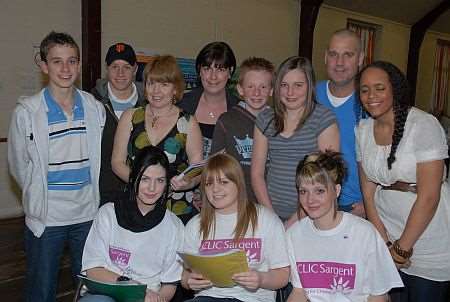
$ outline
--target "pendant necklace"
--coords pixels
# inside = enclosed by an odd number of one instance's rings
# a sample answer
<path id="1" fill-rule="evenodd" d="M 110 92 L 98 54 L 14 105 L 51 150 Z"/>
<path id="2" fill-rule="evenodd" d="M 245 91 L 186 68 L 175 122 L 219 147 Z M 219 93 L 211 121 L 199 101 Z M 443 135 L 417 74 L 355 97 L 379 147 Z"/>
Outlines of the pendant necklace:
<path id="1" fill-rule="evenodd" d="M 159 119 L 159 116 L 153 116 L 151 123 L 151 128 L 154 128 L 158 119 Z"/>
<path id="2" fill-rule="evenodd" d="M 151 121 L 151 128 L 155 128 L 156 125 L 158 120 L 162 117 L 166 117 L 170 115 L 173 107 L 172 105 L 169 110 L 168 110 L 166 114 L 162 115 L 158 115 L 154 114 L 152 110 L 149 108 L 152 116 Z"/>
<path id="3" fill-rule="evenodd" d="M 212 109 L 210 104 L 205 96 L 206 95 L 201 96 L 203 97 L 203 101 L 205 104 L 207 110 L 207 114 L 209 118 L 214 119 L 216 119 L 217 115 Z"/>

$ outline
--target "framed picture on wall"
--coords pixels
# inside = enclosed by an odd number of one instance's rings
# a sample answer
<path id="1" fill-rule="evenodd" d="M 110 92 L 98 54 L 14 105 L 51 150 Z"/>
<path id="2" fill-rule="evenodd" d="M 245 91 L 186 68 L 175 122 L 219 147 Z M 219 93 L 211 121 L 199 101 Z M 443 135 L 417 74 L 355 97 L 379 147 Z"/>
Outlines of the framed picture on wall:
<path id="1" fill-rule="evenodd" d="M 176 58 L 178 64 L 183 74 L 184 79 L 186 84 L 186 91 L 192 90 L 198 86 L 197 75 L 195 67 L 195 59 L 187 58 Z M 137 53 L 136 58 L 137 56 L 137 63 L 138 67 L 136 75 L 136 82 L 143 82 L 143 72 L 145 67 L 147 63 L 151 62 L 155 59 L 155 55 L 148 55 L 140 53 Z"/>

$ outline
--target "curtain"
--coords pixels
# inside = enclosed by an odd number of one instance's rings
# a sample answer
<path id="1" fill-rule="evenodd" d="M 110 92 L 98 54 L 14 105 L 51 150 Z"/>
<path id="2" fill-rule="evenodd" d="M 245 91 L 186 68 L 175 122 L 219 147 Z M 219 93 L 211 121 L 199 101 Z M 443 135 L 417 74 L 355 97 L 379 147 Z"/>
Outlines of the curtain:
<path id="1" fill-rule="evenodd" d="M 431 110 L 432 114 L 439 118 L 443 114 L 449 112 L 444 112 L 447 106 L 448 102 L 448 89 L 450 78 L 449 79 L 450 49 L 450 41 L 447 41 L 438 39 L 436 47 L 434 67 L 432 87 L 431 106 Z"/>
<path id="2" fill-rule="evenodd" d="M 348 20 L 347 23 L 347 28 L 357 33 L 360 38 L 361 38 L 362 46 L 365 56 L 364 61 L 364 65 L 371 63 L 374 59 L 375 39 L 375 34 L 377 29 L 376 25 L 362 23 L 358 21 Z"/>

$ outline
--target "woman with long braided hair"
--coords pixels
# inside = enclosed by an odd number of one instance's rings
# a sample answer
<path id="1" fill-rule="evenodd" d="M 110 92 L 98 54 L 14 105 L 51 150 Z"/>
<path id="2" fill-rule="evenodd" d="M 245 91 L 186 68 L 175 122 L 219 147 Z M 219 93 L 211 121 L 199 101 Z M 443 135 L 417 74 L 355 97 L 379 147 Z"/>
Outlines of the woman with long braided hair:
<path id="1" fill-rule="evenodd" d="M 360 101 L 372 118 L 360 122 L 357 132 L 357 158 L 360 168 L 360 178 L 367 216 L 378 230 L 388 246 L 405 285 L 403 289 L 394 290 L 391 294 L 392 301 L 397 302 L 447 301 L 447 294 L 450 276 L 450 188 L 445 177 L 444 159 L 448 157 L 448 148 L 445 133 L 437 120 L 431 115 L 411 106 L 408 84 L 405 75 L 395 66 L 389 62 L 377 61 L 365 67 L 357 77 Z"/>

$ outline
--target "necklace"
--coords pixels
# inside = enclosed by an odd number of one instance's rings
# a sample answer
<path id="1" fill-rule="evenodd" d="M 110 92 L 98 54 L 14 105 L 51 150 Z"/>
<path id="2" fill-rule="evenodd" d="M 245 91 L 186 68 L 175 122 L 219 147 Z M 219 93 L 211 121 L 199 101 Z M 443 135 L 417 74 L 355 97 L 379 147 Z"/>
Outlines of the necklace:
<path id="1" fill-rule="evenodd" d="M 165 113 L 167 114 L 161 115 L 156 115 L 149 107 L 150 111 L 151 115 L 152 115 L 151 120 L 151 128 L 155 128 L 156 125 L 158 120 L 162 117 L 167 117 L 171 115 L 171 110 L 172 112 L 173 105 L 171 105 L 170 109 Z"/>
<path id="2" fill-rule="evenodd" d="M 208 101 L 206 96 L 204 95 L 202 96 L 203 100 L 203 104 L 204 103 L 206 108 L 205 108 L 207 112 L 207 116 L 212 119 L 217 119 L 215 118 L 219 115 L 213 110 L 218 108 L 212 108 L 211 104 Z"/>

